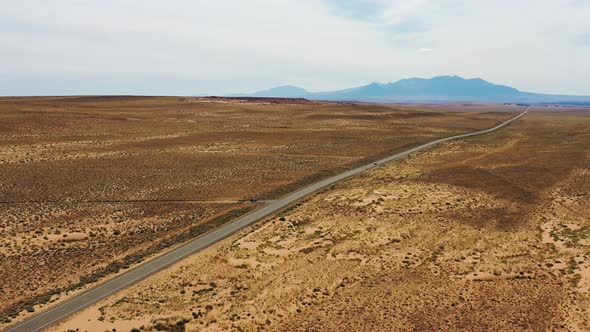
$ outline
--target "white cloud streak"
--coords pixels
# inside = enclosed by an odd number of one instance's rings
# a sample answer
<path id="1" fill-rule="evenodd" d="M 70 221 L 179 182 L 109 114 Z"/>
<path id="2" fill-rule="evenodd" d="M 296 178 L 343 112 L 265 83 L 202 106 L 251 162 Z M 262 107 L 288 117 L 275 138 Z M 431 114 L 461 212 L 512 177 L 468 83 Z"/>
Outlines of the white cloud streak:
<path id="1" fill-rule="evenodd" d="M 176 94 L 193 92 L 222 93 L 253 90 L 279 84 L 296 84 L 314 90 L 343 88 L 375 81 L 391 81 L 405 77 L 450 74 L 484 78 L 526 90 L 544 92 L 590 94 L 590 48 L 579 41 L 590 32 L 590 6 L 587 1 L 563 0 L 479 0 L 353 0 L 358 7 L 369 1 L 380 8 L 371 20 L 338 15 L 334 10 L 338 0 L 170 0 L 166 2 L 151 0 L 21 0 L 4 4 L 0 16 L 0 77 L 0 94 L 26 94 L 43 92 L 45 79 L 51 82 L 52 92 L 74 93 L 80 89 L 84 92 L 148 93 Z M 27 92 L 27 81 L 37 84 L 37 91 Z M 135 82 L 151 79 L 150 90 Z M 436 49 L 436 56 L 417 56 L 432 49 Z M 419 24 L 421 29 L 411 29 L 413 24 Z M 108 82 L 118 82 L 109 90 Z"/>

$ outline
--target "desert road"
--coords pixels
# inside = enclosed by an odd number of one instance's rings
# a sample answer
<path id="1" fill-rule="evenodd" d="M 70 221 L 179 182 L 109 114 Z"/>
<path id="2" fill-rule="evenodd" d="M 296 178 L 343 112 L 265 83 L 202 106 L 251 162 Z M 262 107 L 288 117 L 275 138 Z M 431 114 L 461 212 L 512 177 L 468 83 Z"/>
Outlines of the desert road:
<path id="1" fill-rule="evenodd" d="M 499 129 L 515 121 L 528 113 L 530 106 L 525 111 L 514 117 L 492 128 L 484 130 L 440 139 L 418 146 L 371 163 L 339 174 L 313 184 L 307 187 L 297 190 L 250 213 L 186 243 L 138 266 L 118 276 L 52 308 L 18 324 L 7 331 L 14 332 L 28 332 L 41 330 L 112 294 L 125 288 L 219 241 L 260 220 L 280 211 L 312 193 L 350 177 L 382 165 L 402 158 L 419 151 L 424 150 L 441 143 L 449 141 L 488 133 Z"/>

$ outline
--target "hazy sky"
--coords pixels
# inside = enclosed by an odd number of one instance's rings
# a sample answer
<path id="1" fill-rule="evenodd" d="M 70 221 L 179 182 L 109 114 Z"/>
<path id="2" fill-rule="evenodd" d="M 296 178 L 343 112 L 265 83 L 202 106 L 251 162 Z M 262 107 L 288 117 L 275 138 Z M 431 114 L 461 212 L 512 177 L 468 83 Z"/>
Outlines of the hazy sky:
<path id="1" fill-rule="evenodd" d="M 387 82 L 410 77 L 428 77 L 447 74 L 481 78 L 527 91 L 536 92 L 590 95 L 590 0 L 166 0 L 3 0 L 0 9 L 0 95 L 77 94 L 221 94 L 235 92 L 248 92 L 283 84 L 299 85 L 313 91 L 331 90 L 367 84 L 374 81 Z"/>

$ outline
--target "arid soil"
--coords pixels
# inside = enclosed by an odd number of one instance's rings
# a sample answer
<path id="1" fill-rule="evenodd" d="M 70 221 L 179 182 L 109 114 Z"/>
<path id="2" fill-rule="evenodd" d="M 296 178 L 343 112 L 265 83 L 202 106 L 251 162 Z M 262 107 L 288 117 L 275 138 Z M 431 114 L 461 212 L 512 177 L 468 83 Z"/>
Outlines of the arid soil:
<path id="1" fill-rule="evenodd" d="M 590 331 L 590 116 L 580 112 L 536 111 L 508 127 L 492 134 L 450 143 L 358 176 L 314 196 L 287 211 L 231 237 L 148 279 L 85 310 L 52 329 L 57 332 L 75 328 L 81 331 L 129 330 L 212 331 L 435 331 Z"/>
<path id="2" fill-rule="evenodd" d="M 0 98 L 0 322 L 12 323 L 79 289 L 113 274 L 214 227 L 306 183 L 406 147 L 435 138 L 487 127 L 511 116 L 517 108 L 508 106 L 498 109 L 483 105 L 478 112 L 451 112 L 387 106 L 323 103 L 301 100 L 151 97 L 39 97 L 35 98 Z M 261 199 L 258 203 L 247 202 L 252 196 Z"/>

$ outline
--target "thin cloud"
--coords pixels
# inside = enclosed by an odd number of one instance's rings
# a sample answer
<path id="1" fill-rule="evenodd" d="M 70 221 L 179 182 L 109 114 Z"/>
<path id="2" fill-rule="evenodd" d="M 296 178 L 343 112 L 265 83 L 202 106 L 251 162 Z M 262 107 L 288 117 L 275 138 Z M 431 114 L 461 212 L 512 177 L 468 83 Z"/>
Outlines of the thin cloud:
<path id="1" fill-rule="evenodd" d="M 385 24 L 394 25 L 403 23 L 407 21 L 415 19 L 426 11 L 435 2 L 432 0 L 384 0 L 380 2 L 383 7 L 383 9 L 379 19 Z"/>
<path id="2" fill-rule="evenodd" d="M 159 0 L 52 0 L 7 1 L 0 12 L 0 64 L 0 95 L 76 92 L 177 94 L 189 92 L 219 94 L 258 90 L 285 83 L 302 86 L 312 91 L 344 88 L 376 81 L 386 82 L 414 76 L 428 77 L 443 73 L 483 78 L 527 91 L 554 93 L 590 94 L 590 48 L 583 33 L 590 31 L 590 1 L 536 0 L 532 6 L 530 0 L 471 1 L 467 0 L 290 0 L 170 0 L 164 3 Z M 416 56 L 436 52 L 436 57 Z"/>

